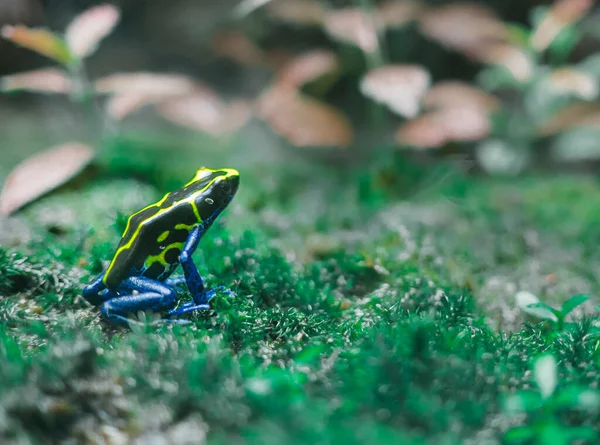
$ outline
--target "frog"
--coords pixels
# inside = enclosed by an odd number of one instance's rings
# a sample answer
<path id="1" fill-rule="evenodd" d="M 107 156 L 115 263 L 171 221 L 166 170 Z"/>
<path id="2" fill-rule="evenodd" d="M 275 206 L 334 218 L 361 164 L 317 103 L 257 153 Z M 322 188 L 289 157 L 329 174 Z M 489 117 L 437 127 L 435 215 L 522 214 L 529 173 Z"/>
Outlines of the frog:
<path id="1" fill-rule="evenodd" d="M 144 310 L 166 314 L 161 321 L 178 323 L 190 323 L 187 316 L 195 312 L 210 309 L 209 300 L 220 290 L 232 295 L 231 291 L 223 286 L 208 290 L 192 257 L 203 237 L 221 213 L 227 208 L 239 188 L 240 174 L 236 169 L 229 168 L 215 169 L 200 167 L 193 178 L 178 189 L 167 193 L 158 201 L 132 214 L 128 219 L 117 248 L 107 268 L 82 289 L 82 296 L 93 306 L 100 308 L 101 317 L 111 323 L 130 328 L 130 315 Z M 185 284 L 193 299 L 180 305 L 177 289 Z M 177 276 L 172 275 L 180 265 L 184 274 Z"/>

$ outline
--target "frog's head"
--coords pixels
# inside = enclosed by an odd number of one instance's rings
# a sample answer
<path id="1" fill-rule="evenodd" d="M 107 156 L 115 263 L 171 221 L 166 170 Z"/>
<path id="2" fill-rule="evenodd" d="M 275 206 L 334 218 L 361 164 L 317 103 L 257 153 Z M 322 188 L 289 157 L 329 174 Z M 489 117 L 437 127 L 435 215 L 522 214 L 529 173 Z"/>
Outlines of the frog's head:
<path id="1" fill-rule="evenodd" d="M 215 170 L 206 168 L 202 168 L 196 172 L 193 182 L 197 182 L 203 185 L 202 190 L 195 199 L 198 210 L 203 221 L 212 222 L 230 203 L 238 189 L 239 185 L 239 173 L 237 170 L 228 168 Z"/>

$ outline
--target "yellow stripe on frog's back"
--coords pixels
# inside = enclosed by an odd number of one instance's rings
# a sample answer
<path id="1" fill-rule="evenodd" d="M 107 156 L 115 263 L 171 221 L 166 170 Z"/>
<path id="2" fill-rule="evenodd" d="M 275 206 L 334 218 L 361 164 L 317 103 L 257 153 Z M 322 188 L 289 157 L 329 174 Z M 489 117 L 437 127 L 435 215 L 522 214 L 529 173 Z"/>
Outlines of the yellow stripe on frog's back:
<path id="1" fill-rule="evenodd" d="M 162 209 L 158 207 L 158 203 L 147 207 L 141 211 L 133 215 L 129 218 L 127 229 L 122 238 L 122 241 L 128 240 L 124 244 L 119 246 L 103 278 L 104 284 L 107 284 L 107 280 L 114 268 L 121 254 L 127 250 L 131 249 L 136 240 L 137 240 L 144 225 L 160 217 L 170 210 L 176 205 L 181 205 L 182 203 L 186 203 L 190 204 L 197 219 L 197 223 L 202 223 L 197 207 L 192 197 L 179 201 L 172 206 Z M 139 215 L 142 212 L 154 207 L 158 208 L 160 209 L 158 211 L 139 223 L 130 237 L 126 237 L 127 231 L 130 227 L 130 222 L 135 215 Z M 159 202 L 164 202 L 164 199 Z"/>
<path id="2" fill-rule="evenodd" d="M 191 186 L 196 183 L 201 182 L 205 177 L 218 172 L 224 172 L 224 175 L 216 175 L 200 189 L 196 190 L 184 199 L 180 199 L 167 207 L 161 208 L 164 203 L 177 192 L 181 192 L 182 188 L 164 195 L 162 199 L 155 203 L 148 206 L 132 215 L 128 220 L 126 228 L 122 236 L 121 242 L 103 278 L 104 284 L 107 284 L 108 277 L 110 276 L 120 255 L 124 252 L 132 247 L 134 243 L 138 238 L 141 230 L 144 225 L 151 222 L 155 219 L 159 218 L 174 207 L 183 203 L 190 203 L 198 224 L 203 222 L 195 201 L 195 197 L 209 188 L 217 179 L 234 175 L 238 175 L 237 171 L 233 169 L 212 170 L 208 169 L 201 169 L 196 174 L 193 179 L 186 184 L 183 188 Z M 151 213 L 148 217 L 138 222 L 132 235 L 128 237 L 127 234 L 132 228 L 132 221 L 145 213 Z M 155 213 L 149 211 L 156 209 Z"/>

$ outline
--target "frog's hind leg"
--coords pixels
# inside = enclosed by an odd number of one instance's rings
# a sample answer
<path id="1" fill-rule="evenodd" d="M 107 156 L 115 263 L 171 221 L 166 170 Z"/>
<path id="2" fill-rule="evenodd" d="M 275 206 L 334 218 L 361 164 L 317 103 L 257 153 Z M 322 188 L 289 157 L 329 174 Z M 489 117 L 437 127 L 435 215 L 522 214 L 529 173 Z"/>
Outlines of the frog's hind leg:
<path id="1" fill-rule="evenodd" d="M 118 292 L 128 294 L 107 300 L 103 303 L 100 310 L 103 317 L 109 321 L 122 326 L 129 327 L 129 322 L 127 315 L 140 311 L 150 310 L 154 312 L 159 312 L 172 309 L 176 305 L 177 297 L 176 293 L 174 289 L 161 282 L 144 277 L 138 276 L 128 278 L 119 287 Z M 131 294 L 136 290 L 138 294 Z"/>

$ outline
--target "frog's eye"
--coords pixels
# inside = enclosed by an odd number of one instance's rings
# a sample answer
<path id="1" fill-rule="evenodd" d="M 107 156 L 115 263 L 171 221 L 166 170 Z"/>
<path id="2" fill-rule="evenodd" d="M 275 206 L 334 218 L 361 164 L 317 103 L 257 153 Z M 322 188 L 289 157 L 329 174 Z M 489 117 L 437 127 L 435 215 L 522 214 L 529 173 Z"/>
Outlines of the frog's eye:
<path id="1" fill-rule="evenodd" d="M 205 201 L 207 204 L 212 205 L 214 204 L 214 200 L 211 198 L 206 198 Z"/>

